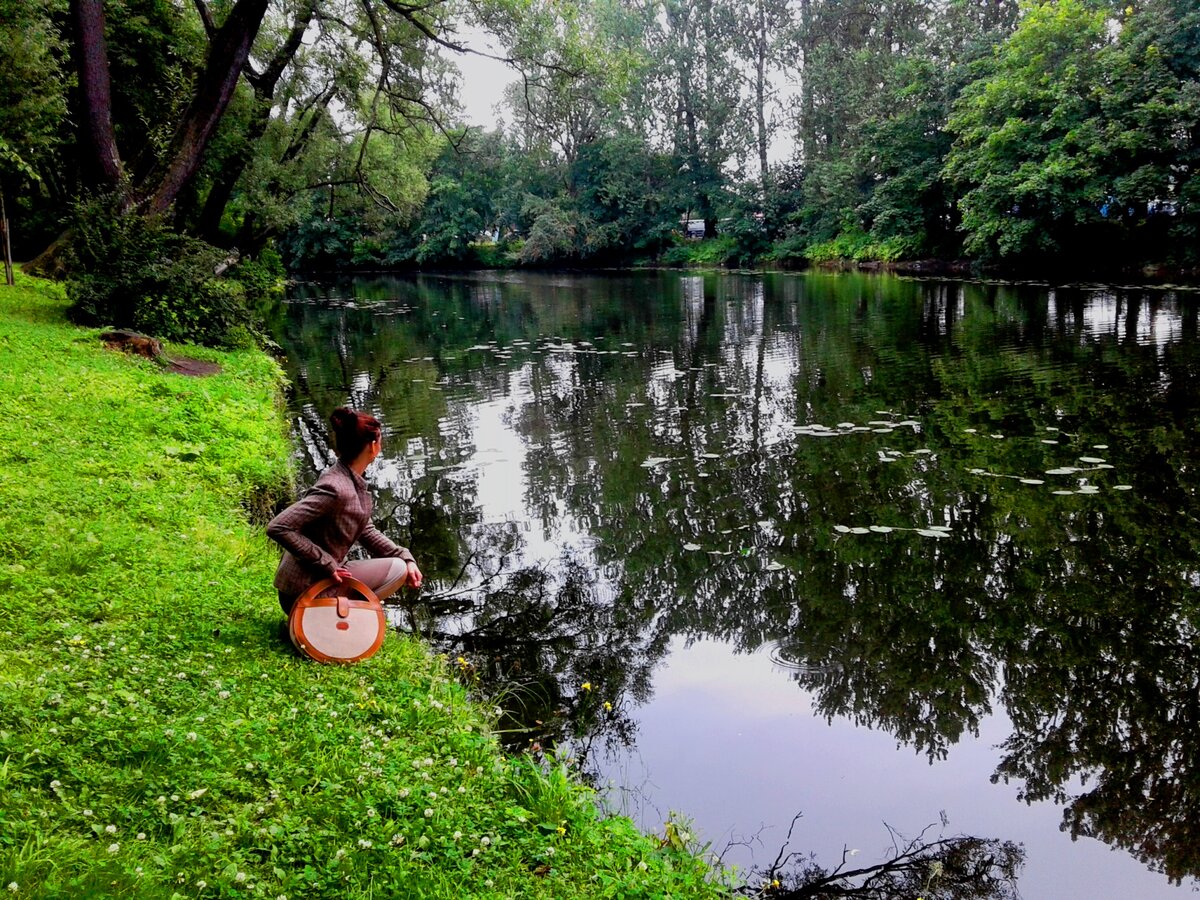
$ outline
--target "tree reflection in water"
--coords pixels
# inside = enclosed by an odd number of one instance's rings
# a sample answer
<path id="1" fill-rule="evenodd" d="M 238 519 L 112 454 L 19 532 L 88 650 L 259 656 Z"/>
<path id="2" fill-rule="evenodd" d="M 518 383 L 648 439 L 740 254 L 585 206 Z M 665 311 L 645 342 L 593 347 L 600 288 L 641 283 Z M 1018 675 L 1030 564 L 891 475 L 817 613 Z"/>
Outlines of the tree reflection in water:
<path id="1" fill-rule="evenodd" d="M 652 692 L 651 672 L 673 639 L 717 638 L 747 652 L 771 642 L 822 713 L 884 730 L 936 761 L 997 708 L 1013 722 L 994 778 L 1019 780 L 1023 797 L 1058 801 L 1072 834 L 1098 837 L 1178 879 L 1200 875 L 1200 777 L 1193 735 L 1200 710 L 1200 649 L 1197 645 L 1200 347 L 1195 298 L 1143 291 L 1046 290 L 863 278 L 681 277 L 660 274 L 641 278 L 416 279 L 356 289 L 358 309 L 295 301 L 282 310 L 278 337 L 289 352 L 299 408 L 318 420 L 346 400 L 380 411 L 396 449 L 380 476 L 380 508 L 395 508 L 393 529 L 421 551 L 430 579 L 418 627 L 473 666 L 473 675 L 506 711 L 506 738 L 514 748 L 569 740 L 579 749 L 634 740 L 629 711 Z M 487 485 L 472 416 L 482 402 L 504 401 L 506 426 L 522 447 L 521 521 L 484 521 L 478 497 Z M 556 552 L 530 551 L 525 528 L 539 531 Z"/>

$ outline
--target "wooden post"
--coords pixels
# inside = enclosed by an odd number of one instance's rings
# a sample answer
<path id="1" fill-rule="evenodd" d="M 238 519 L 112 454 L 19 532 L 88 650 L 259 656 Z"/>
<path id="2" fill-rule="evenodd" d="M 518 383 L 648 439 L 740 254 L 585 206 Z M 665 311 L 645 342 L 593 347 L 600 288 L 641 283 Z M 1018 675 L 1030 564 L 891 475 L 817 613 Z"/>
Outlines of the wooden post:
<path id="1" fill-rule="evenodd" d="M 7 216 L 3 189 L 0 186 L 0 229 L 3 233 L 3 251 L 6 285 L 15 286 L 9 232 L 9 224 Z"/>

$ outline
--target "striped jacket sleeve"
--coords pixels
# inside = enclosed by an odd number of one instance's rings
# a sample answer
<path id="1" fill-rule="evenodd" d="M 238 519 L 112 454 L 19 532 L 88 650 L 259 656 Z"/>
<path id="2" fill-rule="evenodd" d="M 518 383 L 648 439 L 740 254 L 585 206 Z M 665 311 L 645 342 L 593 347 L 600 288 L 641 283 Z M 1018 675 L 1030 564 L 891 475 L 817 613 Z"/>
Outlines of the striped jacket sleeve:
<path id="1" fill-rule="evenodd" d="M 301 529 L 310 522 L 335 513 L 339 505 L 337 493 L 333 486 L 319 481 L 304 497 L 280 513 L 267 525 L 266 533 L 295 557 L 332 575 L 340 562 L 324 549 L 305 535 Z"/>

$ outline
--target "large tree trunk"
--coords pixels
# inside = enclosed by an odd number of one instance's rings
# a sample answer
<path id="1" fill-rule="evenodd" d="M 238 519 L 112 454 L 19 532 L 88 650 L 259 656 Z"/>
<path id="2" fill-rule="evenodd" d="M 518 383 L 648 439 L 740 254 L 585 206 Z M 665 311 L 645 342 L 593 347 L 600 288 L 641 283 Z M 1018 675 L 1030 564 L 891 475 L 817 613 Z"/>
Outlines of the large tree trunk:
<path id="1" fill-rule="evenodd" d="M 90 169 L 103 187 L 114 191 L 123 185 L 125 176 L 115 138 L 112 117 L 111 87 L 106 44 L 102 0 L 71 0 L 71 9 L 76 45 L 76 61 L 82 98 L 85 139 L 90 152 Z"/>
<path id="2" fill-rule="evenodd" d="M 255 93 L 256 107 L 243 144 L 224 164 L 220 174 L 211 186 L 198 222 L 198 231 L 205 240 L 216 242 L 219 238 L 221 220 L 238 182 L 253 156 L 255 146 L 265 133 L 269 124 L 275 91 L 283 72 L 301 45 L 304 34 L 315 13 L 315 0 L 310 0 L 301 7 L 289 36 L 279 48 L 268 67 L 260 75 L 250 75 L 249 79 Z"/>
<path id="3" fill-rule="evenodd" d="M 163 162 L 153 170 L 140 189 L 142 212 L 153 215 L 166 212 L 185 185 L 195 176 L 209 142 L 231 99 L 268 6 L 268 0 L 238 0 L 222 25 L 213 36 L 204 70 L 198 78 L 196 93 L 176 131 Z"/>

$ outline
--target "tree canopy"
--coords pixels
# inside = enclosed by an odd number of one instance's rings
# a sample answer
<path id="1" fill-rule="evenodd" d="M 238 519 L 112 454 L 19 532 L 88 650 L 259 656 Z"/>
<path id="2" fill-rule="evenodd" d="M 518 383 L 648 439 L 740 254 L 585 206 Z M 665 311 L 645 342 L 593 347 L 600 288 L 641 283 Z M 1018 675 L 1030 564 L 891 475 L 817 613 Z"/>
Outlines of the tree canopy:
<path id="1" fill-rule="evenodd" d="M 290 266 L 312 268 L 709 262 L 797 265 L 839 257 L 860 260 L 964 259 L 1016 268 L 1194 267 L 1198 262 L 1195 168 L 1200 147 L 1200 12 L 1187 0 L 814 0 L 599 0 L 590 3 L 541 0 L 195 0 L 191 5 L 160 0 L 2 0 L 0 139 L 9 150 L 0 172 L 19 256 L 30 257 L 57 236 L 79 202 L 99 192 L 116 193 L 123 211 L 162 218 L 176 231 L 252 257 L 276 242 Z M 463 121 L 458 59 L 485 46 L 512 69 L 502 120 L 481 127 Z"/>

